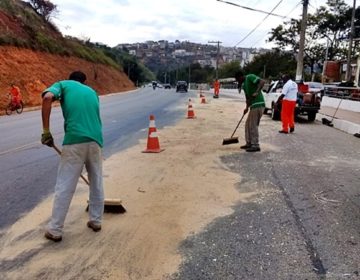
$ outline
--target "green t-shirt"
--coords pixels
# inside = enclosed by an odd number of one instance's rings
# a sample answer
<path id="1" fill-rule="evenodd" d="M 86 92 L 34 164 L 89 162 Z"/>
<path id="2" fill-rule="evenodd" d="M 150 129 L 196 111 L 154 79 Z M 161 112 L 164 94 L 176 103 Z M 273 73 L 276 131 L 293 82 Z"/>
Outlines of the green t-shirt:
<path id="1" fill-rule="evenodd" d="M 50 92 L 54 94 L 56 100 L 60 100 L 64 121 L 64 128 L 65 134 L 63 142 L 63 145 L 67 145 L 91 142 L 94 141 L 98 143 L 101 148 L 103 146 L 102 125 L 99 107 L 99 99 L 97 93 L 90 87 L 79 82 L 71 80 L 63 80 L 55 83 L 44 91 L 43 96 L 46 92 Z"/>
<path id="2" fill-rule="evenodd" d="M 252 96 L 253 93 L 255 93 L 258 87 L 258 84 L 261 78 L 253 74 L 248 74 L 250 75 L 246 75 L 245 80 L 243 84 L 243 88 L 247 99 L 250 99 L 250 105 L 251 103 L 250 109 L 255 108 L 261 107 L 265 107 L 265 102 L 264 97 L 262 93 L 262 91 L 255 97 Z"/>

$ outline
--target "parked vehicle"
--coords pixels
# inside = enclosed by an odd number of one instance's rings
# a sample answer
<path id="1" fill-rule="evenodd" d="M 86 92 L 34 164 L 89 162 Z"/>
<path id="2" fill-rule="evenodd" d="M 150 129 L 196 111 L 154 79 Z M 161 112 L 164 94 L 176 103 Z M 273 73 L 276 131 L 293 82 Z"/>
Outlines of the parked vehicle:
<path id="1" fill-rule="evenodd" d="M 295 111 L 295 117 L 299 115 L 307 115 L 308 121 L 315 121 L 316 115 L 320 109 L 321 99 L 321 91 L 314 91 L 308 90 L 310 91 L 304 94 L 298 91 L 298 94 Z M 270 109 L 271 113 L 271 118 L 274 120 L 279 120 L 281 112 L 281 103 L 277 105 L 277 101 L 282 92 L 283 82 L 281 81 L 274 81 L 270 86 L 268 92 L 264 94 L 265 102 L 265 108 L 264 113 L 267 113 Z"/>
<path id="2" fill-rule="evenodd" d="M 169 84 L 163 84 L 164 88 L 167 89 L 171 89 L 171 85 Z"/>
<path id="3" fill-rule="evenodd" d="M 187 82 L 185 81 L 178 81 L 176 85 L 176 92 L 187 92 L 188 90 Z"/>

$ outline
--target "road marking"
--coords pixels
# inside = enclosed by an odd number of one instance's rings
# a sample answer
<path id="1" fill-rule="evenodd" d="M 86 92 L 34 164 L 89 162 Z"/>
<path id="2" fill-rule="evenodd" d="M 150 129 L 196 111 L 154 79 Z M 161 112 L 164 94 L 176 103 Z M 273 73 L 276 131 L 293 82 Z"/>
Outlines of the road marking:
<path id="1" fill-rule="evenodd" d="M 40 145 L 39 142 L 33 142 L 22 146 L 10 149 L 3 152 L 0 152 L 0 156 L 2 156 L 9 153 L 18 151 L 32 146 Z"/>

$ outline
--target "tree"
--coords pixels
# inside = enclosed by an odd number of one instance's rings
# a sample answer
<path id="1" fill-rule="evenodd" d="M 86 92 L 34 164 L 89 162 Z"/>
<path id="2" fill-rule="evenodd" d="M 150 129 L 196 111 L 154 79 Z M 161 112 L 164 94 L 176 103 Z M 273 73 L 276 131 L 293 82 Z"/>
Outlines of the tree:
<path id="1" fill-rule="evenodd" d="M 258 55 L 254 57 L 253 61 L 245 65 L 244 70 L 247 73 L 252 73 L 260 76 L 267 79 L 277 79 L 281 74 L 286 73 L 294 76 L 296 68 L 296 60 L 294 55 L 290 52 L 282 51 L 278 49 L 274 49 L 273 51 Z"/>
<path id="2" fill-rule="evenodd" d="M 52 17 L 58 12 L 57 7 L 57 5 L 53 4 L 51 1 L 47 0 L 30 0 L 30 3 L 34 10 L 40 15 L 48 22 L 50 19 Z"/>
<path id="3" fill-rule="evenodd" d="M 227 78 L 234 77 L 236 72 L 239 70 L 240 66 L 240 62 L 238 61 L 231 61 L 233 62 L 226 63 L 219 68 L 219 78 Z"/>
<path id="4" fill-rule="evenodd" d="M 325 60 L 326 50 L 328 52 L 327 60 L 338 59 L 342 59 L 346 58 L 347 43 L 345 40 L 350 30 L 351 8 L 342 0 L 328 0 L 327 7 L 321 6 L 313 15 L 308 13 L 304 55 L 304 64 L 310 67 L 312 73 L 314 64 Z M 271 35 L 268 41 L 276 43 L 280 50 L 294 50 L 296 54 L 299 49 L 300 20 L 293 19 L 273 29 L 270 33 Z M 358 8 L 356 15 L 356 22 L 360 23 L 360 8 Z"/>

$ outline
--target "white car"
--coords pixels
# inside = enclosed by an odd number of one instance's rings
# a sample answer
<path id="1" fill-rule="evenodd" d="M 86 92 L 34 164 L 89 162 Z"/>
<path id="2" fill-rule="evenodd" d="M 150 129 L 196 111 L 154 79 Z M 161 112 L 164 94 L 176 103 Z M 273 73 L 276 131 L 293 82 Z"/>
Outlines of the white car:
<path id="1" fill-rule="evenodd" d="M 277 108 L 276 103 L 281 94 L 282 89 L 283 85 L 282 81 L 275 81 L 270 84 L 268 91 L 264 93 L 265 105 L 264 114 L 267 114 L 269 110 L 270 112 L 271 110 L 271 116 L 273 120 L 277 120 L 280 119 L 280 110 Z"/>

